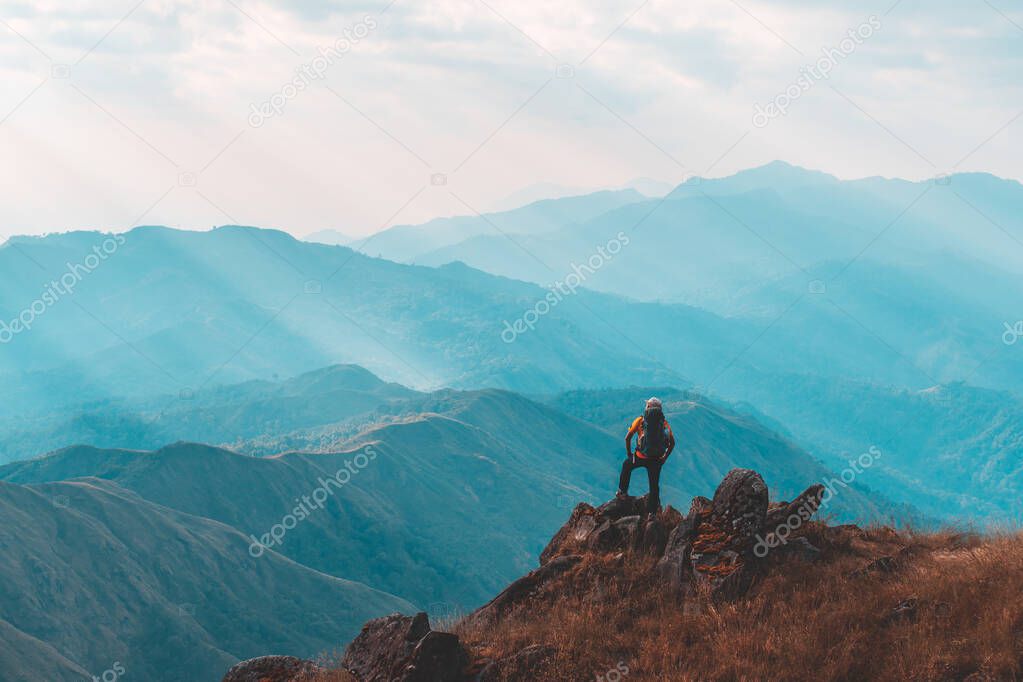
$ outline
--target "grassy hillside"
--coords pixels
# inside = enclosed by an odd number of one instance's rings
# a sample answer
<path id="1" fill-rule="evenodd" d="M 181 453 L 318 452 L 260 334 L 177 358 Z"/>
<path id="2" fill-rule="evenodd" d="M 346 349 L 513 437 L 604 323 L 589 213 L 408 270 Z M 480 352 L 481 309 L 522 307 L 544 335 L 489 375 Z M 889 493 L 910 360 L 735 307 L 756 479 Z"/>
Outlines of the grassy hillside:
<path id="1" fill-rule="evenodd" d="M 320 486 L 319 479 L 336 473 L 369 445 L 378 455 L 287 536 L 278 551 L 298 562 L 329 574 L 358 580 L 438 611 L 453 611 L 477 605 L 514 576 L 531 568 L 534 557 L 577 499 L 603 500 L 614 492 L 623 451 L 622 436 L 632 415 L 623 415 L 611 431 L 505 390 L 470 392 L 442 391 L 391 404 L 376 413 L 379 421 L 334 450 L 289 452 L 268 458 L 245 457 L 220 448 L 181 443 L 154 451 L 107 450 L 85 447 L 70 448 L 42 458 L 0 467 L 0 481 L 35 483 L 90 476 L 111 480 L 150 501 L 199 516 L 215 519 L 258 537 L 267 531 L 295 506 L 295 501 Z M 777 498 L 790 496 L 830 473 L 807 454 L 750 419 L 719 407 L 699 407 L 686 418 L 671 416 L 681 444 L 661 476 L 665 504 L 712 492 L 717 473 L 735 467 L 756 467 L 771 474 Z M 844 519 L 884 519 L 894 510 L 850 487 L 837 495 L 829 511 Z M 289 439 L 298 445 L 319 443 L 323 432 L 317 428 L 304 438 L 300 431 Z M 647 482 L 638 474 L 632 490 L 645 491 Z M 580 401 L 566 409 L 586 415 L 585 405 Z M 479 554 L 481 543 L 490 548 L 484 557 Z"/>
<path id="2" fill-rule="evenodd" d="M 264 650 L 305 651 L 309 656 L 353 635 L 363 620 L 387 611 L 412 609 L 407 602 L 357 583 L 324 575 L 271 552 L 257 559 L 249 555 L 247 538 L 232 527 L 150 502 L 108 480 L 84 478 L 78 480 L 26 486 L 0 482 L 0 601 L 3 605 L 4 645 L 0 645 L 0 667 L 8 680 L 78 680 L 107 671 L 117 662 L 135 678 L 188 682 L 219 679 L 216 671 Z"/>
<path id="3" fill-rule="evenodd" d="M 977 542 L 951 534 L 900 536 L 886 529 L 838 533 L 817 563 L 790 562 L 765 579 L 747 597 L 720 605 L 696 598 L 683 604 L 667 598 L 653 571 L 653 559 L 637 555 L 590 555 L 560 579 L 546 586 L 493 627 L 468 624 L 455 628 L 477 659 L 494 660 L 534 646 L 546 647 L 548 655 L 505 668 L 494 680 L 532 679 L 542 681 L 610 679 L 609 671 L 634 681 L 817 680 L 1014 680 L 1023 675 L 1023 607 L 1018 596 L 1023 588 L 1023 538 L 1017 535 Z M 896 555 L 904 558 L 887 570 L 861 571 L 878 558 Z"/>

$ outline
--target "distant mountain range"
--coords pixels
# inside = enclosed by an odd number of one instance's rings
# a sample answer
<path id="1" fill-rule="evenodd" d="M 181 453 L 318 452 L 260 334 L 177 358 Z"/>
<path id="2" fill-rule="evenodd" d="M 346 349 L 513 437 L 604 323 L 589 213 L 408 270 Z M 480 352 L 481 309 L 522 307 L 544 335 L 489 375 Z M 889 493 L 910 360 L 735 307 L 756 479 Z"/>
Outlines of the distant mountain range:
<path id="1" fill-rule="evenodd" d="M 362 252 L 400 262 L 434 261 L 430 254 L 441 248 L 470 239 L 494 235 L 540 235 L 583 224 L 612 210 L 644 200 L 645 196 L 631 189 L 591 193 L 587 195 L 537 201 L 515 209 L 478 216 L 474 215 L 435 219 L 419 226 L 395 226 L 360 240 L 356 248 Z M 520 273 L 512 277 L 522 278 Z"/>
<path id="2" fill-rule="evenodd" d="M 353 365 L 339 365 L 282 381 L 251 381 L 240 384 L 213 387 L 186 395 L 162 394 L 131 399 L 96 401 L 30 417 L 19 416 L 0 421 L 0 463 L 30 458 L 65 447 L 70 443 L 84 443 L 103 448 L 156 449 L 177 441 L 204 442 L 231 446 L 247 454 L 273 454 L 289 448 L 285 446 L 266 452 L 262 442 L 277 443 L 292 431 L 332 424 L 336 432 L 341 423 L 351 421 L 358 429 L 375 409 L 387 403 L 413 397 L 416 392 L 397 384 L 386 383 L 363 368 Z"/>
<path id="3" fill-rule="evenodd" d="M 39 298 L 47 285 L 108 237 L 97 233 L 74 233 L 33 239 L 15 238 L 0 248 L 0 320 L 15 320 L 39 301 L 30 329 L 19 332 L 0 348 L 0 373 L 11 399 L 0 406 L 0 417 L 53 411 L 63 405 L 164 393 L 186 397 L 213 385 L 293 375 L 338 362 L 358 363 L 385 377 L 417 388 L 494 386 L 532 393 L 638 384 L 708 387 L 733 400 L 746 400 L 742 370 L 774 375 L 803 373 L 921 388 L 958 379 L 1011 390 L 1023 376 L 1023 365 L 1002 340 L 1001 306 L 982 308 L 900 270 L 878 265 L 860 275 L 853 302 L 799 292 L 799 278 L 775 283 L 780 292 L 794 297 L 780 318 L 765 314 L 725 317 L 686 305 L 637 302 L 580 288 L 551 304 L 552 293 L 535 285 L 489 275 L 459 264 L 435 268 L 394 264 L 336 247 L 299 242 L 283 233 L 235 227 L 200 233 L 141 227 L 124 236 L 124 245 L 79 282 L 73 293 L 47 305 Z M 914 298 L 890 295 L 884 287 L 892 280 L 920 290 Z M 799 400 L 781 384 L 774 389 L 789 400 Z M 1012 285 L 1007 278 L 994 281 L 997 289 Z"/>
<path id="4" fill-rule="evenodd" d="M 12 238 L 0 246 L 0 452 L 0 607 L 0 665 L 18 678 L 77 679 L 120 663 L 144 679 L 198 679 L 246 655 L 274 649 L 307 657 L 345 641 L 368 616 L 420 607 L 444 616 L 476 605 L 531 567 L 542 545 L 578 500 L 602 501 L 613 494 L 626 426 L 652 392 L 663 398 L 680 446 L 665 470 L 663 499 L 670 504 L 707 494 L 731 467 L 758 469 L 784 500 L 817 481 L 836 479 L 860 453 L 871 452 L 877 464 L 855 474 L 826 511 L 841 520 L 998 524 L 1020 519 L 1023 367 L 1015 341 L 1023 228 L 1021 185 L 986 175 L 956 175 L 925 184 L 875 178 L 849 182 L 778 163 L 719 179 L 692 179 L 658 200 L 629 189 L 545 200 L 508 211 L 395 227 L 349 247 L 300 241 L 280 231 L 230 226 L 202 233 L 144 226 L 120 235 L 86 232 Z M 333 474 L 350 478 L 279 540 L 268 534 Z M 294 626 L 308 612 L 330 621 L 315 630 Z M 289 606 L 270 612 L 259 600 L 267 594 Z"/>
<path id="5" fill-rule="evenodd" d="M 816 344 L 903 356 L 915 386 L 966 379 L 1008 389 L 1019 384 L 1021 365 L 1018 357 L 996 356 L 1004 324 L 1018 321 L 1017 293 L 1023 286 L 1018 265 L 1023 249 L 1023 185 L 986 174 L 961 174 L 924 182 L 877 178 L 843 182 L 829 175 L 777 162 L 720 179 L 692 178 L 663 198 L 628 202 L 583 221 L 564 220 L 559 226 L 532 230 L 499 221 L 499 214 L 459 218 L 458 232 L 438 230 L 436 221 L 417 227 L 395 228 L 403 238 L 392 248 L 392 231 L 385 231 L 359 249 L 391 259 L 435 266 L 458 261 L 488 272 L 548 285 L 588 262 L 600 246 L 624 230 L 630 244 L 584 280 L 587 288 L 646 301 L 681 302 L 725 315 L 771 320 L 773 334 L 795 343 L 811 334 Z M 576 204 L 596 202 L 597 194 L 572 199 Z"/>

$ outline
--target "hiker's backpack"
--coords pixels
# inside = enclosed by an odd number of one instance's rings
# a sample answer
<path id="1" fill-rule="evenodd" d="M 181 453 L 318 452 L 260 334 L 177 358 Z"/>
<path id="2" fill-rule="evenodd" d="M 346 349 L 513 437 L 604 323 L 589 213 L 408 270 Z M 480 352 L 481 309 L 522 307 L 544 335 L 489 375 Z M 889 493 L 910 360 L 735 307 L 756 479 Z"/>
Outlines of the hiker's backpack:
<path id="1" fill-rule="evenodd" d="M 662 410 L 645 410 L 638 443 L 637 450 L 647 457 L 658 458 L 662 457 L 666 452 L 668 443 L 668 431 L 666 421 Z"/>

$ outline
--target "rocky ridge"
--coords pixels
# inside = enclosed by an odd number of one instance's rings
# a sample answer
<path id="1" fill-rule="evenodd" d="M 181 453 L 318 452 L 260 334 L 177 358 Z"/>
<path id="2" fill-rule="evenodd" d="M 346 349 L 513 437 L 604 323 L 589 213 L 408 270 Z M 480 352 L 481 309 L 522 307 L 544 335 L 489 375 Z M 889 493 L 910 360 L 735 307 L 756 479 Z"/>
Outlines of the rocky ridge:
<path id="1" fill-rule="evenodd" d="M 538 594 L 555 589 L 590 556 L 597 555 L 619 562 L 628 553 L 653 559 L 656 577 L 682 608 L 687 601 L 703 597 L 720 603 L 743 596 L 771 567 L 788 560 L 813 560 L 820 551 L 800 532 L 820 506 L 826 489 L 814 484 L 791 502 L 770 503 L 766 483 L 756 471 L 736 468 L 727 474 L 711 499 L 696 497 L 685 515 L 670 506 L 654 516 L 646 514 L 646 497 L 619 497 L 597 507 L 580 503 L 540 555 L 540 567 L 507 586 L 499 595 L 458 623 L 458 629 L 486 629 L 517 609 L 526 608 Z M 470 651 L 455 633 L 434 631 L 425 612 L 414 616 L 392 615 L 370 621 L 349 646 L 340 664 L 343 671 L 360 682 L 486 682 L 509 678 L 516 671 L 527 670 L 554 653 L 549 646 L 533 645 L 500 658 L 488 657 L 485 651 Z M 311 663 L 273 655 L 239 663 L 226 676 L 223 682 L 297 682 L 303 680 L 332 679 Z M 593 580 L 593 590 L 601 590 L 599 578 Z"/>

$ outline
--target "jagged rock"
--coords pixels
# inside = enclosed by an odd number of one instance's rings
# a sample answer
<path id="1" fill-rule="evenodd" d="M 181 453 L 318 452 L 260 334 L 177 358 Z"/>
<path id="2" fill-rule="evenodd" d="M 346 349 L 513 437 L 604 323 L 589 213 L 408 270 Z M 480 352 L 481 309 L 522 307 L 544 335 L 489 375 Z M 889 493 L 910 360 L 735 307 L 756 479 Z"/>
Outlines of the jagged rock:
<path id="1" fill-rule="evenodd" d="M 665 551 L 671 529 L 667 524 L 660 519 L 655 517 L 648 520 L 642 530 L 642 533 L 636 547 L 641 553 L 651 556 L 659 557 L 663 555 Z"/>
<path id="2" fill-rule="evenodd" d="M 709 511 L 712 505 L 712 501 L 706 497 L 700 496 L 695 496 L 691 502 L 689 513 L 690 516 L 707 511 Z"/>
<path id="3" fill-rule="evenodd" d="M 428 615 L 424 612 L 419 612 L 413 617 L 405 636 L 406 641 L 417 642 L 426 636 L 431 630 Z"/>
<path id="4" fill-rule="evenodd" d="M 224 677 L 222 682 L 293 682 L 309 676 L 321 669 L 314 664 L 291 656 L 281 656 L 277 655 L 255 658 L 240 662 L 231 668 Z"/>
<path id="5" fill-rule="evenodd" d="M 583 557 L 576 555 L 565 555 L 552 559 L 542 566 L 514 582 L 487 604 L 468 616 L 467 621 L 473 623 L 482 624 L 491 623 L 499 618 L 515 605 L 522 601 L 539 588 L 551 580 L 564 573 L 580 562 Z"/>
<path id="6" fill-rule="evenodd" d="M 748 541 L 752 547 L 753 537 L 764 529 L 769 499 L 768 487 L 759 473 L 748 469 L 732 469 L 719 485 L 712 501 L 710 519 L 712 523 L 723 529 L 729 531 L 734 540 L 741 542 Z"/>
<path id="7" fill-rule="evenodd" d="M 820 551 L 804 538 L 790 538 L 791 532 L 802 526 L 816 511 L 825 488 L 818 485 L 809 487 L 793 501 L 770 505 L 766 485 L 758 472 L 748 469 L 731 469 L 717 488 L 711 501 L 704 497 L 695 497 L 689 513 L 672 532 L 658 567 L 661 577 L 677 596 L 684 596 L 699 582 L 709 582 L 714 598 L 734 598 L 745 593 L 753 583 L 760 568 L 760 561 L 765 555 L 755 551 L 762 538 L 775 532 L 771 524 L 786 524 L 796 515 L 785 537 L 787 541 L 770 547 L 785 545 L 787 554 L 814 561 Z"/>
<path id="8" fill-rule="evenodd" d="M 586 503 L 581 503 L 576 506 L 567 522 L 557 532 L 540 555 L 540 562 L 541 566 L 547 563 L 556 556 L 566 551 L 568 546 L 582 546 L 597 526 L 597 509 Z"/>
<path id="9" fill-rule="evenodd" d="M 575 553 L 582 549 L 604 552 L 616 549 L 634 548 L 639 544 L 643 529 L 642 520 L 646 513 L 646 497 L 626 497 L 614 499 L 596 508 L 586 504 L 578 504 L 569 519 L 555 535 L 540 556 L 541 567 L 559 555 Z M 677 511 L 671 510 L 671 515 L 677 515 Z"/>
<path id="10" fill-rule="evenodd" d="M 468 655 L 456 635 L 449 633 L 429 631 L 418 643 L 412 653 L 411 662 L 405 669 L 405 676 L 401 679 L 405 682 L 441 682 L 461 680 L 469 661 Z"/>
<path id="11" fill-rule="evenodd" d="M 692 570 L 697 581 L 710 583 L 714 598 L 734 598 L 747 590 L 753 579 L 754 546 L 758 535 L 763 532 L 769 502 L 767 486 L 757 472 L 746 469 L 732 469 L 718 487 L 709 506 L 694 501 L 696 527 L 691 549 Z"/>
<path id="12" fill-rule="evenodd" d="M 642 517 L 638 515 L 631 515 L 619 519 L 612 524 L 616 529 L 620 537 L 620 544 L 629 547 L 638 547 L 641 541 L 644 527 Z"/>
<path id="13" fill-rule="evenodd" d="M 615 526 L 611 519 L 604 519 L 592 532 L 587 539 L 585 545 L 588 549 L 599 551 L 608 551 L 615 548 L 620 545 L 622 537 L 621 532 L 617 526 Z"/>
<path id="14" fill-rule="evenodd" d="M 629 496 L 617 497 L 604 504 L 596 510 L 601 517 L 608 518 L 614 521 L 627 516 L 640 516 L 647 512 L 647 495 L 640 497 L 633 497 Z"/>
<path id="15" fill-rule="evenodd" d="M 685 597 L 698 582 L 708 582 L 715 597 L 731 597 L 743 594 L 752 583 L 766 554 L 754 552 L 765 538 L 769 539 L 768 549 L 784 548 L 779 555 L 814 561 L 821 551 L 805 538 L 791 535 L 817 512 L 826 488 L 818 484 L 809 487 L 791 502 L 770 505 L 767 485 L 757 472 L 747 469 L 732 469 L 722 481 L 712 498 L 694 497 L 686 518 L 670 507 L 657 517 L 646 518 L 646 497 L 618 497 L 598 507 L 580 504 L 541 555 L 541 566 L 558 556 L 577 553 L 634 550 L 661 558 L 655 569 L 675 597 Z M 788 527 L 780 533 L 775 532 L 782 523 Z M 675 527 L 664 523 L 670 518 Z"/>
<path id="16" fill-rule="evenodd" d="M 521 671 L 534 671 L 547 659 L 552 658 L 556 651 L 553 646 L 545 645 L 532 645 L 510 656 L 488 663 L 474 679 L 474 682 L 497 682 Z"/>
<path id="17" fill-rule="evenodd" d="M 458 682 L 468 663 L 468 655 L 455 634 L 432 631 L 426 613 L 420 613 L 413 617 L 396 614 L 369 621 L 346 651 L 341 666 L 365 682 Z"/>
<path id="18" fill-rule="evenodd" d="M 692 582 L 691 548 L 696 526 L 697 514 L 691 512 L 669 533 L 664 552 L 656 567 L 656 571 L 670 593 L 678 597 L 683 596 Z"/>
<path id="19" fill-rule="evenodd" d="M 768 511 L 764 525 L 769 532 L 775 532 L 774 529 L 784 524 L 791 526 L 800 525 L 806 522 L 818 511 L 826 488 L 822 485 L 816 484 L 807 489 L 791 502 L 772 506 Z"/>

